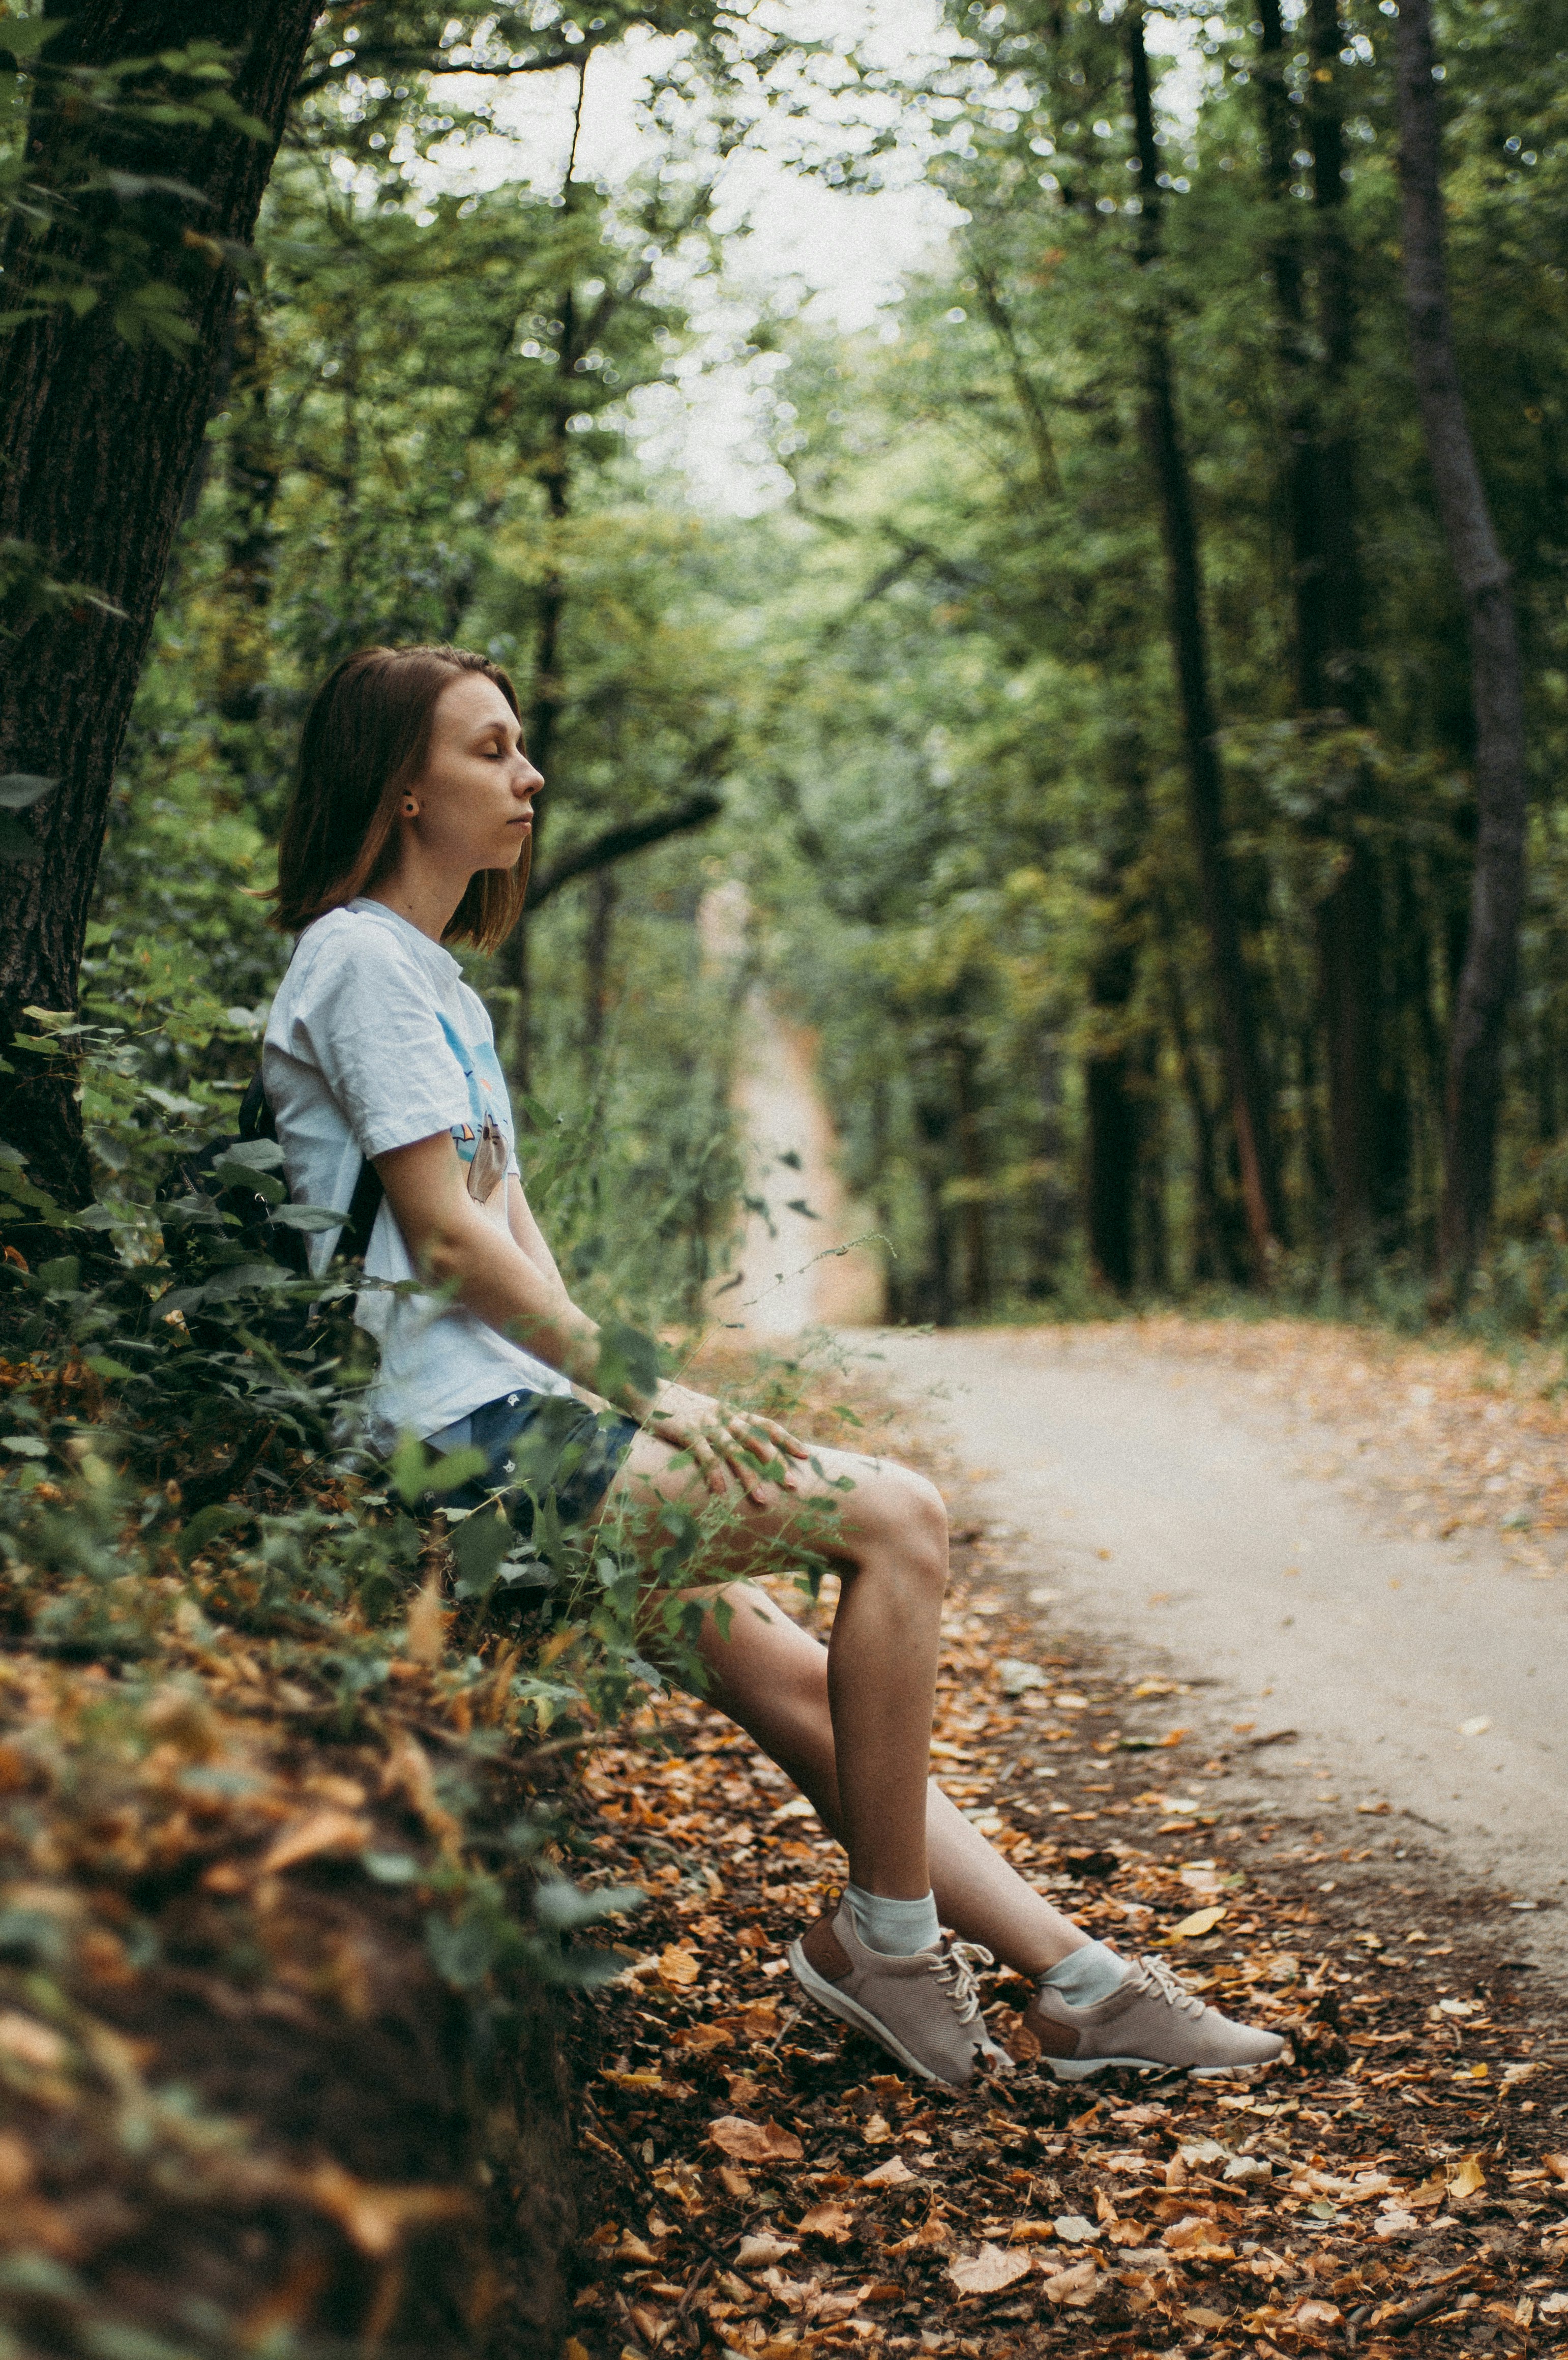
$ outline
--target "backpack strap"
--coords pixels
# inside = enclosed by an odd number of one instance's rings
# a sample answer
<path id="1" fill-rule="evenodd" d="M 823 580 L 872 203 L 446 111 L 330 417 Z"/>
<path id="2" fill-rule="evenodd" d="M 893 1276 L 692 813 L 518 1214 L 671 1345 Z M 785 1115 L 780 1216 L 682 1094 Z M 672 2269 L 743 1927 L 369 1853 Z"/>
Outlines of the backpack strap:
<path id="1" fill-rule="evenodd" d="M 370 1238 L 385 1193 L 381 1178 L 372 1161 L 364 1157 L 338 1242 L 338 1253 L 363 1260 L 367 1251 Z M 258 1067 L 246 1089 L 239 1110 L 238 1128 L 241 1140 L 278 1139 L 276 1120 L 265 1091 L 262 1072 Z"/>
<path id="2" fill-rule="evenodd" d="M 238 1134 L 242 1141 L 266 1139 L 277 1141 L 276 1120 L 265 1092 L 262 1072 L 258 1065 L 242 1098 L 238 1118 Z"/>
<path id="3" fill-rule="evenodd" d="M 338 1252 L 363 1260 L 368 1249 L 371 1235 L 385 1193 L 383 1182 L 374 1164 L 366 1157 L 362 1163 L 353 1196 L 338 1242 Z"/>

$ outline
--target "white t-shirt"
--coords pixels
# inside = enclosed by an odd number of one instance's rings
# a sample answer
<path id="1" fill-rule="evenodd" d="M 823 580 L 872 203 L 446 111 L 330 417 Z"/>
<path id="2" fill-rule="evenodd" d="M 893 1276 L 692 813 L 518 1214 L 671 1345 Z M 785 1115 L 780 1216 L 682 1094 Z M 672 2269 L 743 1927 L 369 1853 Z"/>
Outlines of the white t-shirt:
<path id="1" fill-rule="evenodd" d="M 488 1014 L 451 954 L 379 902 L 360 899 L 322 917 L 302 932 L 270 1011 L 264 1040 L 263 1074 L 292 1200 L 347 1213 L 363 1161 L 450 1129 L 463 1161 L 471 1162 L 487 1115 L 504 1134 L 509 1175 L 517 1171 L 513 1120 Z M 567 1377 L 514 1344 L 469 1308 L 376 1289 L 359 1294 L 354 1318 L 380 1345 L 380 1371 L 365 1401 L 383 1440 L 407 1430 L 428 1436 L 509 1391 L 570 1393 Z M 364 1260 L 367 1276 L 408 1282 L 417 1275 L 389 1204 L 382 1201 Z M 322 1230 L 310 1239 L 311 1268 L 324 1270 L 340 1233 Z M 506 1188 L 497 1185 L 483 1210 L 505 1229 Z"/>

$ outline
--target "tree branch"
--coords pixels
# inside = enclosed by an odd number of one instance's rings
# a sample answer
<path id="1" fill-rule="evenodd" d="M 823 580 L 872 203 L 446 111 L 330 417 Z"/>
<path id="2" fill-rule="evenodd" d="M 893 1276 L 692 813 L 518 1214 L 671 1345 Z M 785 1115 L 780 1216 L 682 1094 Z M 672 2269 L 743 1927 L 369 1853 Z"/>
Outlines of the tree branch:
<path id="1" fill-rule="evenodd" d="M 711 792 L 700 792 L 646 818 L 609 829 L 570 853 L 564 854 L 530 880 L 525 907 L 531 912 L 577 878 L 604 869 L 652 846 L 704 825 L 721 814 L 724 806 L 721 798 Z"/>

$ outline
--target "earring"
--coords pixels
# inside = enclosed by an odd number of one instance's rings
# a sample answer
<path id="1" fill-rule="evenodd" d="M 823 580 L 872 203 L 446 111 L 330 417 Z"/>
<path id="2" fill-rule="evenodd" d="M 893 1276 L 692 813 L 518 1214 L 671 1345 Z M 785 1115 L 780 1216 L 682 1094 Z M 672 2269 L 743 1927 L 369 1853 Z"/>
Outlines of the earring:
<path id="1" fill-rule="evenodd" d="M 412 797 L 406 797 L 402 805 L 403 814 L 411 818 L 418 815 L 419 806 Z"/>

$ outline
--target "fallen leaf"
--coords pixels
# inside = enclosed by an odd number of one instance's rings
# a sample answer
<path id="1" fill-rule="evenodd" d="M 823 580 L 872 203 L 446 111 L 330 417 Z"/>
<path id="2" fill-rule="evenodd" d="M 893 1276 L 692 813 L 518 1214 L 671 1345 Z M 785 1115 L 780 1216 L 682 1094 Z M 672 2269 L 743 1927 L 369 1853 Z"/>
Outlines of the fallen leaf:
<path id="1" fill-rule="evenodd" d="M 428 2186 L 377 2186 L 358 2180 L 333 2162 L 319 2163 L 302 2184 L 318 2209 L 335 2221 L 360 2252 L 376 2260 L 388 2257 L 412 2231 L 473 2215 L 474 2205 L 467 2191 Z"/>
<path id="2" fill-rule="evenodd" d="M 1471 2154 L 1461 2158 L 1456 2165 L 1450 2168 L 1448 2175 L 1448 2193 L 1454 2198 L 1465 2198 L 1483 2192 L 1487 2185 L 1478 2155 Z"/>
<path id="3" fill-rule="evenodd" d="M 1337 2325 L 1343 2317 L 1340 2309 L 1333 2303 L 1315 2299 L 1304 2299 L 1294 2305 L 1287 2315 L 1290 2324 L 1301 2330 L 1326 2329 Z"/>
<path id="4" fill-rule="evenodd" d="M 780 2238 L 769 2233 L 759 2233 L 743 2237 L 735 2256 L 736 2266 L 742 2267 L 777 2263 L 800 2250 L 798 2242 Z"/>
<path id="5" fill-rule="evenodd" d="M 1224 1905 L 1215 1905 L 1194 1912 L 1179 1922 L 1171 1931 L 1173 1939 L 1196 1939 L 1210 1932 L 1223 1921 L 1228 1912 Z"/>
<path id="6" fill-rule="evenodd" d="M 845 2208 L 833 2201 L 815 2205 L 804 2214 L 797 2225 L 800 2234 L 818 2236 L 834 2243 L 844 2243 L 854 2232 L 855 2216 Z"/>
<path id="7" fill-rule="evenodd" d="M 1193 2305 L 1186 2308 L 1182 2315 L 1184 2322 L 1203 2330 L 1213 2331 L 1220 2329 L 1229 2324 L 1228 2316 L 1203 2306 Z"/>
<path id="8" fill-rule="evenodd" d="M 1415 2215 L 1396 2206 L 1381 2211 L 1373 2225 L 1375 2234 L 1381 2239 L 1387 2239 L 1418 2228 L 1420 2224 Z"/>
<path id="9" fill-rule="evenodd" d="M 443 1611 L 440 1575 L 434 1572 L 410 1602 L 406 1622 L 406 1653 L 411 1661 L 432 1668 L 442 1662 L 446 1642 L 446 1620 Z"/>
<path id="10" fill-rule="evenodd" d="M 1545 2169 L 1560 2181 L 1568 2184 L 1568 2153 L 1558 2152 L 1542 2154 L 1541 2160 Z"/>
<path id="11" fill-rule="evenodd" d="M 1010 2252 L 985 2242 L 975 2257 L 953 2261 L 946 2274 L 961 2294 L 985 2294 L 999 2291 L 1029 2274 L 1032 2266 L 1027 2254 Z"/>
<path id="12" fill-rule="evenodd" d="M 875 2146 L 887 2143 L 893 2136 L 889 2125 L 880 2113 L 873 2113 L 862 2125 L 861 2136 L 865 2144 Z"/>
<path id="13" fill-rule="evenodd" d="M 1053 2224 L 1056 2235 L 1065 2244 L 1080 2244 L 1096 2241 L 1101 2234 L 1100 2229 L 1082 2215 L 1073 2214 L 1057 2219 Z"/>
<path id="14" fill-rule="evenodd" d="M 365 1848 L 372 1832 L 370 1823 L 362 1816 L 328 1807 L 280 1831 L 259 1863 L 263 1874 L 277 1874 L 313 1857 L 330 1853 L 355 1855 Z"/>
<path id="15" fill-rule="evenodd" d="M 733 2033 L 727 2025 L 715 2021 L 674 2027 L 670 2036 L 672 2044 L 703 2053 L 732 2043 Z"/>
<path id="16" fill-rule="evenodd" d="M 927 2249 L 944 2247 L 952 2242 L 951 2233 L 943 2217 L 934 2209 L 918 2229 L 900 2240 L 889 2245 L 887 2251 L 898 2255 Z"/>
<path id="17" fill-rule="evenodd" d="M 1099 2287 L 1099 2276 L 1094 2259 L 1087 2259 L 1066 2271 L 1046 2276 L 1043 2284 L 1044 2294 L 1054 2305 L 1073 2308 L 1083 2308 L 1094 2300 Z"/>
<path id="18" fill-rule="evenodd" d="M 896 2155 L 861 2177 L 861 2184 L 869 2187 L 899 2185 L 914 2181 L 918 2177 L 899 2157 Z"/>
<path id="19" fill-rule="evenodd" d="M 69 2053 L 61 2038 L 49 2027 L 19 2011 L 9 2009 L 0 2012 L 0 2049 L 23 2063 L 46 2070 L 60 2067 Z"/>
<path id="20" fill-rule="evenodd" d="M 702 1972 L 701 1964 L 692 1949 L 687 1944 L 669 1945 L 659 1956 L 657 1970 L 659 1980 L 671 1988 L 686 1987 L 697 1981 Z"/>
<path id="21" fill-rule="evenodd" d="M 797 2161 L 803 2158 L 803 2148 L 799 2137 L 771 2121 L 760 2125 L 738 2116 L 723 2116 L 710 2123 L 707 2134 L 713 2144 L 735 2159 L 748 2162 Z"/>
<path id="22" fill-rule="evenodd" d="M 1226 2260 L 1234 2258 L 1234 2250 L 1216 2234 L 1214 2223 L 1201 2217 L 1187 2216 L 1165 2228 L 1160 2242 L 1167 2249 L 1190 2260 Z"/>
<path id="23" fill-rule="evenodd" d="M 1014 2224 L 1009 2234 L 1009 2243 L 1014 2245 L 1048 2244 L 1055 2242 L 1054 2225 L 1047 2222 L 1021 2220 Z"/>

